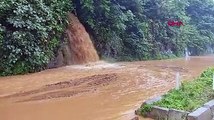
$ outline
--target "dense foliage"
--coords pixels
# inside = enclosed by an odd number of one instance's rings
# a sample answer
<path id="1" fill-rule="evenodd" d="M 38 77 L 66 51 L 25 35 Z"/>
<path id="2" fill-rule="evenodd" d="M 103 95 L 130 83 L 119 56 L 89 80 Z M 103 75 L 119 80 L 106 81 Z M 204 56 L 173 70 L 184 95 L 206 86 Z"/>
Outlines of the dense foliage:
<path id="1" fill-rule="evenodd" d="M 176 90 L 174 89 L 170 91 L 165 95 L 164 95 L 162 100 L 152 104 L 152 105 L 148 105 L 142 106 L 141 110 L 140 108 L 140 112 L 142 115 L 146 115 L 147 114 L 145 113 L 150 111 L 153 104 L 154 105 L 169 108 L 177 109 L 179 110 L 183 110 L 191 112 L 200 107 L 207 102 L 213 99 L 214 97 L 213 88 L 212 90 L 213 76 L 214 68 L 209 68 L 201 74 L 201 76 L 194 80 L 189 82 L 184 82 L 179 90 Z"/>
<path id="2" fill-rule="evenodd" d="M 213 47 L 214 39 L 213 41 L 214 35 L 214 1 L 212 0 L 189 0 L 189 5 L 186 10 L 187 14 L 191 17 L 190 24 L 196 28 L 198 33 L 199 34 L 196 34 L 197 39 L 196 39 L 189 41 L 189 48 L 193 53 L 197 55 L 206 52 L 213 52 Z M 208 49 L 205 49 L 206 48 Z"/>
<path id="3" fill-rule="evenodd" d="M 54 55 L 54 53 L 57 49 L 60 42 L 63 38 L 63 33 L 66 23 L 66 16 L 68 11 L 75 13 L 84 25 L 90 34 L 93 41 L 100 56 L 104 58 L 113 58 L 117 60 L 137 60 L 160 59 L 174 57 L 183 55 L 186 47 L 192 55 L 198 55 L 213 52 L 214 42 L 214 0 L 53 0 L 49 1 L 37 0 L 5 0 L 0 2 L 0 75 L 16 74 L 39 71 L 39 70 L 44 69 L 47 64 Z M 185 26 L 177 27 L 171 27 L 167 25 L 168 20 L 179 21 L 183 22 Z"/>
<path id="4" fill-rule="evenodd" d="M 76 8 L 77 15 L 85 25 L 92 36 L 97 49 L 101 56 L 115 58 L 119 60 L 136 60 L 159 59 L 183 55 L 185 48 L 188 48 L 192 55 L 199 55 L 208 52 L 212 52 L 214 36 L 213 37 L 214 3 L 212 0 L 142 0 L 82 0 L 78 1 L 74 1 Z M 184 26 L 178 27 L 171 27 L 167 25 L 167 20 L 180 21 L 184 22 Z"/>
<path id="5" fill-rule="evenodd" d="M 29 72 L 34 72 L 43 69 L 48 62 L 51 57 L 53 57 L 55 51 L 58 45 L 64 29 L 66 14 L 71 8 L 71 4 L 70 0 L 53 0 L 49 1 L 35 0 L 4 0 L 0 2 L 0 74 L 2 75 L 13 74 L 17 74 Z"/>

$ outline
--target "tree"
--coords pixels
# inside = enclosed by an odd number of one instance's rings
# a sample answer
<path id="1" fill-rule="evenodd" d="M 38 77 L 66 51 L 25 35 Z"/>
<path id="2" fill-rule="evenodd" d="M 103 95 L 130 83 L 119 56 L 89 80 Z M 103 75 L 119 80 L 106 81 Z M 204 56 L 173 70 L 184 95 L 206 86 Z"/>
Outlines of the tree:
<path id="1" fill-rule="evenodd" d="M 58 0 L 46 1 L 46 2 L 39 0 L 30 1 L 26 0 L 5 0 L 0 2 L 0 47 L 0 74 L 2 75 L 13 74 L 17 74 L 29 72 L 34 72 L 45 68 L 45 66 L 49 61 L 51 57 L 53 57 L 55 51 L 60 42 L 60 38 L 63 32 L 64 27 L 66 19 L 66 13 L 72 8 L 70 0 L 64 1 L 66 0 Z"/>

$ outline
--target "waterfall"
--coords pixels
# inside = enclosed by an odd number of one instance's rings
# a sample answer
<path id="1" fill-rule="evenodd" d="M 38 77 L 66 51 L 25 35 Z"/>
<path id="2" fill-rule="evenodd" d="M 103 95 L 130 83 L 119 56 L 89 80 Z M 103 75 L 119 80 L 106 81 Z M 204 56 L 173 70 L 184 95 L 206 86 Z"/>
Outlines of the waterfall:
<path id="1" fill-rule="evenodd" d="M 98 55 L 88 33 L 86 31 L 84 27 L 80 22 L 77 17 L 73 14 L 70 13 L 69 16 L 69 23 L 68 28 L 66 32 L 68 36 L 68 43 L 70 47 L 71 57 L 72 58 L 71 63 L 74 64 L 83 64 L 85 63 L 98 61 L 99 59 Z"/>
<path id="2" fill-rule="evenodd" d="M 187 48 L 185 48 L 185 59 L 187 62 L 190 58 L 189 57 L 189 52 Z"/>
<path id="3" fill-rule="evenodd" d="M 99 57 L 95 48 L 91 40 L 89 35 L 83 26 L 75 15 L 71 13 L 69 13 L 68 18 L 69 23 L 66 31 L 67 37 L 68 39 L 66 44 L 62 46 L 60 50 L 58 52 L 58 56 L 51 61 L 50 62 L 48 65 L 48 68 L 52 68 L 59 67 L 66 65 L 81 64 L 92 62 L 95 62 L 99 60 Z"/>

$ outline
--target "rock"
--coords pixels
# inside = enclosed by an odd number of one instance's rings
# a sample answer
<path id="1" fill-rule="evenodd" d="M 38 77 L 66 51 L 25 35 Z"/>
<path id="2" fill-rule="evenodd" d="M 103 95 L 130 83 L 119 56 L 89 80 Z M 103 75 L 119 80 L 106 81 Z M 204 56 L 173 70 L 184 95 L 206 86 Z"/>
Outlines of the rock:
<path id="1" fill-rule="evenodd" d="M 187 118 L 189 120 L 212 120 L 212 113 L 210 109 L 211 108 L 202 107 L 200 108 L 199 108 L 195 111 L 189 114 Z"/>
<path id="2" fill-rule="evenodd" d="M 64 66 L 63 60 L 64 62 L 64 60 L 62 51 L 59 50 L 56 58 L 55 58 L 48 63 L 47 68 L 50 69 Z"/>
<path id="3" fill-rule="evenodd" d="M 178 110 L 172 109 L 170 109 L 168 115 L 168 120 L 186 120 L 186 118 L 189 113 L 185 111 Z"/>
<path id="4" fill-rule="evenodd" d="M 61 52 L 62 50 L 63 58 L 63 64 L 66 65 L 71 65 L 72 63 L 72 56 L 70 50 L 70 48 L 68 44 L 67 44 L 63 46 Z"/>
<path id="5" fill-rule="evenodd" d="M 135 115 L 140 115 L 140 108 L 136 110 L 135 111 Z"/>
<path id="6" fill-rule="evenodd" d="M 139 118 L 137 116 L 131 119 L 132 120 L 139 120 Z"/>

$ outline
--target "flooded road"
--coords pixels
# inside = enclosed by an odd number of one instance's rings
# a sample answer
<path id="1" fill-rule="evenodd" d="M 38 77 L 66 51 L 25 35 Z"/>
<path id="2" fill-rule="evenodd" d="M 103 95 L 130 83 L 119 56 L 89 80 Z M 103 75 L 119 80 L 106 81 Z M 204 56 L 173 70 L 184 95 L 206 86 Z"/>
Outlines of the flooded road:
<path id="1" fill-rule="evenodd" d="M 128 62 L 112 63 L 100 62 L 83 65 L 68 66 L 60 68 L 43 71 L 38 73 L 8 77 L 0 77 L 0 119 L 3 120 L 129 120 L 134 117 L 134 110 L 138 108 L 142 102 L 148 99 L 165 93 L 175 86 L 175 78 L 176 72 L 180 72 L 182 80 L 188 80 L 198 76 L 202 71 L 211 66 L 214 66 L 214 56 L 205 56 L 201 57 L 191 57 L 188 62 L 181 58 L 177 59 L 156 61 L 150 61 Z M 140 118 L 143 120 L 148 120 L 144 118 Z"/>

